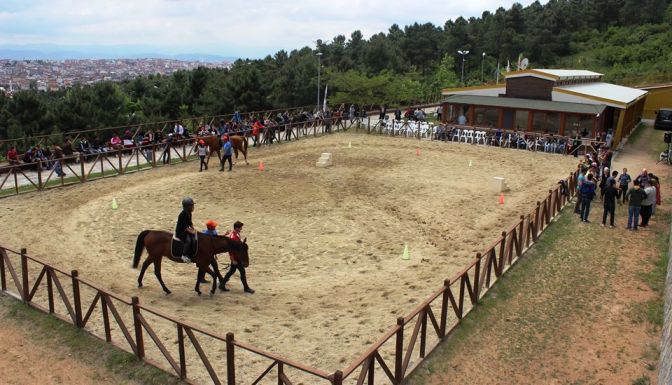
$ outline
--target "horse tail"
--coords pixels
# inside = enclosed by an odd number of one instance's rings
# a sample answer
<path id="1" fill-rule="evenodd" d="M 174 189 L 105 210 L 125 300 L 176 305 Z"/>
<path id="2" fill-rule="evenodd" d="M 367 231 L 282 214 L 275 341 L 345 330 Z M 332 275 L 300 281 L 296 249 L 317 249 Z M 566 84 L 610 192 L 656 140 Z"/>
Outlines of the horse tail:
<path id="1" fill-rule="evenodd" d="M 243 144 L 244 152 L 246 158 L 248 147 L 248 138 L 246 137 L 244 137 Z"/>
<path id="2" fill-rule="evenodd" d="M 134 254 L 132 267 L 137 268 L 139 263 L 142 252 L 144 248 L 144 239 L 146 236 L 150 231 L 151 230 L 143 230 L 138 236 L 136 243 L 135 252 Z"/>

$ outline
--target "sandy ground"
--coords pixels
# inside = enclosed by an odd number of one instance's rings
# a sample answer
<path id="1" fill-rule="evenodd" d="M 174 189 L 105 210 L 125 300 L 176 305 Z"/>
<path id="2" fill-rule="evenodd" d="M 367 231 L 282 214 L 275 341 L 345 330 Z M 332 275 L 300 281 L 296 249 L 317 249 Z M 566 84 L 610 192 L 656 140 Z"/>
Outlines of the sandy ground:
<path id="1" fill-rule="evenodd" d="M 237 164 L 232 172 L 219 172 L 213 161 L 209 171 L 200 173 L 196 162 L 0 200 L 2 244 L 17 249 L 23 247 L 66 270 L 78 269 L 81 276 L 124 296 L 140 296 L 140 302 L 222 334 L 234 331 L 236 338 L 330 372 L 344 367 L 393 324 L 397 316 L 405 315 L 474 257 L 482 249 L 544 197 L 561 177 L 566 177 L 576 164 L 574 158 L 525 151 L 459 144 L 341 133 L 321 138 L 270 146 L 250 153 L 251 165 Z M 193 291 L 195 271 L 191 265 L 163 263 L 163 278 L 174 294 L 165 296 L 149 268 L 142 290 L 136 287 L 137 271 L 130 266 L 137 233 L 145 229 L 173 230 L 181 199 L 188 194 L 196 200 L 195 223 L 202 230 L 207 219 L 218 220 L 222 231 L 237 219 L 244 222 L 252 259 L 247 278 L 257 294 L 245 295 L 236 276 L 232 280 L 229 293 L 197 297 Z M 176 357 L 175 327 L 148 317 Z M 493 176 L 504 176 L 511 188 L 502 206 L 489 188 Z M 223 369 L 224 344 L 210 344 L 202 339 L 218 370 Z M 332 152 L 335 166 L 326 170 L 314 167 L 321 152 Z M 189 375 L 203 380 L 207 375 L 201 366 L 190 365 Z M 96 311 L 88 327 L 102 336 L 102 326 Z M 405 242 L 410 246 L 411 261 L 400 260 Z M 237 375 L 255 378 L 265 366 L 258 371 L 238 370 Z M 257 161 L 265 161 L 266 171 L 257 171 Z M 119 202 L 119 210 L 109 208 L 113 197 Z M 147 353 L 159 359 L 158 349 Z M 248 357 L 255 368 L 262 363 Z M 196 355 L 189 349 L 188 361 Z M 92 292 L 83 290 L 84 299 Z"/>
<path id="2" fill-rule="evenodd" d="M 11 317 L 6 310 L 14 300 L 0 295 L 0 339 L 2 343 L 0 347 L 0 383 L 8 385 L 47 384 L 62 384 L 83 385 L 96 383 L 100 385 L 127 384 L 131 385 L 136 383 L 122 378 L 100 366 L 84 362 L 71 352 L 68 348 L 44 339 L 41 335 L 36 338 L 38 331 L 31 325 L 26 325 L 16 318 Z"/>

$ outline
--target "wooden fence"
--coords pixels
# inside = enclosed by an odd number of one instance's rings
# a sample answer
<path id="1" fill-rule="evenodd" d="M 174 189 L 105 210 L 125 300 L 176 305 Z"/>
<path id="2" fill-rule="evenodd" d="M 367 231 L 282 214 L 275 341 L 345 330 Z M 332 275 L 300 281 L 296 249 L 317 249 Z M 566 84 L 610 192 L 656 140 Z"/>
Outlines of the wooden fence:
<path id="1" fill-rule="evenodd" d="M 405 317 L 399 317 L 389 330 L 346 368 L 329 373 L 261 349 L 236 339 L 233 333 L 222 335 L 177 319 L 156 309 L 141 304 L 138 298 L 123 298 L 80 277 L 77 271 L 66 272 L 50 265 L 37 257 L 29 256 L 24 248 L 19 252 L 0 246 L 0 284 L 2 291 L 34 307 L 90 332 L 95 336 L 133 354 L 152 365 L 172 372 L 178 377 L 188 382 L 193 382 L 187 374 L 187 341 L 196 353 L 190 358 L 206 371 L 212 383 L 232 385 L 241 382 L 236 379 L 237 371 L 250 369 L 243 364 L 236 364 L 236 354 L 248 353 L 266 362 L 265 370 L 249 378 L 257 378 L 250 384 L 255 385 L 273 377 L 279 385 L 292 385 L 289 370 L 311 378 L 310 384 L 328 383 L 334 385 L 348 383 L 365 384 L 401 384 L 435 347 L 455 330 L 497 280 L 513 266 L 549 225 L 576 192 L 576 174 L 570 174 L 568 180 L 568 196 L 562 194 L 559 184 L 543 201 L 538 201 L 532 212 L 523 215 L 465 268 L 451 278 L 445 280 L 440 288 Z M 226 357 L 220 371 L 201 345 L 203 339 L 224 345 Z M 158 335 L 152 323 L 167 322 L 175 332 L 178 353 L 171 353 L 170 348 Z M 102 332 L 87 328 L 96 309 L 102 314 Z M 146 346 L 150 341 L 160 353 L 161 363 L 145 356 Z M 38 276 L 31 283 L 29 271 Z M 81 295 L 84 290 L 88 290 L 89 296 Z M 130 321 L 123 313 L 132 314 Z M 42 301 L 35 300 L 40 293 Z"/>

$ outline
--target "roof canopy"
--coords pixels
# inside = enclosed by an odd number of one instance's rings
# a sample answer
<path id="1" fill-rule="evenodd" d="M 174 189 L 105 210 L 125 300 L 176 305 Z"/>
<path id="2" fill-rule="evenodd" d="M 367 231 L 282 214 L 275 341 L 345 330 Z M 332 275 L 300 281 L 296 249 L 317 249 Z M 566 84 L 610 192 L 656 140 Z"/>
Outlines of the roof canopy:
<path id="1" fill-rule="evenodd" d="M 586 104 L 527 99 L 466 95 L 453 95 L 444 99 L 443 102 L 448 103 L 464 104 L 486 106 L 522 109 L 546 111 L 565 112 L 581 114 L 592 114 L 596 115 L 602 112 L 607 106 L 603 104 Z"/>
<path id="2" fill-rule="evenodd" d="M 603 82 L 593 82 L 588 83 L 554 87 L 554 91 L 586 98 L 602 102 L 613 107 L 624 108 L 647 94 L 647 91 Z"/>
<path id="3" fill-rule="evenodd" d="M 549 69 L 532 69 L 528 70 L 516 71 L 505 74 L 505 78 L 511 78 L 527 76 L 533 76 L 555 81 L 559 81 L 583 79 L 593 79 L 597 80 L 603 75 L 592 71 L 584 70 Z"/>

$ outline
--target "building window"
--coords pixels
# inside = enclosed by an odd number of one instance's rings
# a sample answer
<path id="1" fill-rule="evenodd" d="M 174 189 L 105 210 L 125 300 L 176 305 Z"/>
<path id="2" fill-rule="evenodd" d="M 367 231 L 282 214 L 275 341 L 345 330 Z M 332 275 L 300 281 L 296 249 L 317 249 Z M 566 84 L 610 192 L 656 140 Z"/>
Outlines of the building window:
<path id="1" fill-rule="evenodd" d="M 560 129 L 560 114 L 556 112 L 547 112 L 546 115 L 546 130 L 551 134 L 555 134 L 559 133 Z"/>
<path id="2" fill-rule="evenodd" d="M 518 130 L 526 130 L 528 125 L 528 117 L 529 111 L 527 110 L 516 110 L 515 115 L 515 129 Z"/>
<path id="3" fill-rule="evenodd" d="M 541 132 L 549 134 L 556 134 L 559 132 L 560 124 L 560 117 L 559 113 L 555 112 L 533 111 L 533 127 L 534 131 Z"/>
<path id="4" fill-rule="evenodd" d="M 574 136 L 576 135 L 593 137 L 593 115 L 567 115 L 566 122 L 565 134 L 568 135 Z"/>
<path id="5" fill-rule="evenodd" d="M 499 116 L 499 109 L 494 107 L 488 107 L 477 106 L 475 109 L 475 124 L 473 125 L 484 127 L 495 127 L 497 124 Z"/>

